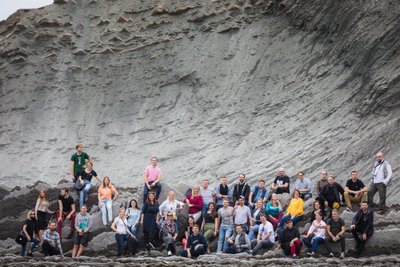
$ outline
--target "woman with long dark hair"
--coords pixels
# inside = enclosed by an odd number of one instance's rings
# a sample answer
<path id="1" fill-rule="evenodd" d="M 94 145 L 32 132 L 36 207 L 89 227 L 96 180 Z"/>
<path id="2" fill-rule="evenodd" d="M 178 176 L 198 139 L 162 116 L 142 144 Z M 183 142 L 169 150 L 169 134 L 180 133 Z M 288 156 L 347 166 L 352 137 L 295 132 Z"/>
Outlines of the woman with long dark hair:
<path id="1" fill-rule="evenodd" d="M 126 211 L 126 215 L 128 222 L 128 228 L 133 235 L 138 239 L 137 232 L 139 224 L 141 217 L 141 211 L 136 200 L 134 199 L 133 199 L 129 202 L 129 206 Z"/>
<path id="2" fill-rule="evenodd" d="M 203 232 L 203 234 L 209 244 L 210 240 L 214 237 L 215 238 L 218 234 L 218 227 L 219 225 L 218 220 L 218 216 L 215 203 L 211 202 L 209 204 L 208 211 L 203 215 L 203 219 L 201 227 L 201 229 Z"/>
<path id="3" fill-rule="evenodd" d="M 141 222 L 143 232 L 147 251 L 150 251 L 150 249 L 155 249 L 154 242 L 158 230 L 159 214 L 159 206 L 157 200 L 156 202 L 155 193 L 151 191 L 148 194 L 147 199 L 142 209 Z"/>

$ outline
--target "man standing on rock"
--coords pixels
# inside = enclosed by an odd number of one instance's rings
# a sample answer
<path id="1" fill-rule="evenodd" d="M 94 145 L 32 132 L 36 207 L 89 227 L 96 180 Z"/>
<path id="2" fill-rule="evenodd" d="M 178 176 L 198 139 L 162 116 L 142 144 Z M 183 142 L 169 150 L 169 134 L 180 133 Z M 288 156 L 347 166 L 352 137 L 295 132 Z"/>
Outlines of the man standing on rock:
<path id="1" fill-rule="evenodd" d="M 248 205 L 249 196 L 251 189 L 247 182 L 245 182 L 245 174 L 243 173 L 242 172 L 239 176 L 239 181 L 238 183 L 234 185 L 233 192 L 233 199 L 234 205 L 238 205 L 238 201 L 241 195 L 245 197 L 245 205 Z"/>
<path id="2" fill-rule="evenodd" d="M 353 219 L 352 224 L 350 227 L 351 232 L 356 241 L 356 257 L 358 258 L 361 254 L 365 246 L 366 241 L 372 236 L 374 231 L 373 227 L 373 223 L 374 217 L 372 209 L 368 207 L 368 204 L 365 200 L 361 205 L 361 210 L 360 208 Z"/>
<path id="3" fill-rule="evenodd" d="M 372 173 L 372 179 L 368 193 L 368 202 L 371 207 L 373 204 L 373 198 L 377 191 L 379 192 L 379 196 L 380 200 L 379 205 L 380 213 L 384 213 L 386 210 L 386 189 L 392 175 L 392 170 L 391 166 L 388 162 L 384 160 L 384 155 L 381 151 L 376 154 L 376 161 L 373 168 Z"/>
<path id="4" fill-rule="evenodd" d="M 71 156 L 72 174 L 72 181 L 75 182 L 85 166 L 87 161 L 91 161 L 91 159 L 89 155 L 87 153 L 83 152 L 83 144 L 77 144 L 76 147 L 76 153 L 75 153 Z"/>
<path id="5" fill-rule="evenodd" d="M 157 166 L 158 162 L 158 158 L 156 157 L 152 157 L 151 160 L 151 164 L 146 167 L 144 171 L 144 181 L 145 183 L 144 188 L 143 203 L 145 203 L 147 199 L 148 192 L 151 191 L 155 191 L 155 196 L 156 200 L 158 200 L 161 190 L 162 187 L 160 182 L 161 178 L 161 171 L 159 167 Z"/>
<path id="6" fill-rule="evenodd" d="M 209 183 L 207 179 L 203 179 L 202 182 L 202 186 L 200 189 L 200 195 L 202 196 L 203 202 L 202 211 L 202 215 L 204 215 L 208 210 L 209 203 L 214 202 L 215 204 L 216 200 L 216 196 L 215 193 L 213 189 L 209 188 Z"/>
<path id="7" fill-rule="evenodd" d="M 344 189 L 344 199 L 346 203 L 347 207 L 347 211 L 353 212 L 352 211 L 352 203 L 355 203 L 361 205 L 361 203 L 367 200 L 367 193 L 368 189 L 360 179 L 358 179 L 358 172 L 354 170 L 351 173 L 351 179 L 348 180 Z"/>
<path id="8" fill-rule="evenodd" d="M 271 190 L 270 194 L 275 193 L 277 194 L 290 193 L 290 178 L 286 175 L 285 174 L 285 169 L 283 168 L 279 168 L 278 172 L 278 176 L 275 179 L 271 187 L 272 190 Z"/>
<path id="9" fill-rule="evenodd" d="M 93 220 L 91 215 L 87 213 L 87 205 L 83 204 L 80 211 L 76 217 L 75 222 L 75 229 L 74 244 L 72 254 L 72 258 L 79 258 L 83 252 L 88 243 L 90 230 L 93 224 Z"/>

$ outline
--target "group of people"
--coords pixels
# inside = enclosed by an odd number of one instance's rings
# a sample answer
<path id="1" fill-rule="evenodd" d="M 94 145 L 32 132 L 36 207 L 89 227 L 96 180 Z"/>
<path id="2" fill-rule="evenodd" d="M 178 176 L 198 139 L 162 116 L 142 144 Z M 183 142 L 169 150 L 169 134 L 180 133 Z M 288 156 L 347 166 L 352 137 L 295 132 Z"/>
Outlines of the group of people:
<path id="1" fill-rule="evenodd" d="M 227 182 L 227 177 L 221 177 L 220 182 L 214 189 L 210 188 L 208 179 L 203 179 L 201 186 L 194 186 L 182 201 L 177 200 L 173 191 L 169 192 L 166 200 L 159 204 L 159 197 L 162 189 L 161 174 L 157 157 L 151 158 L 151 164 L 144 169 L 143 207 L 139 208 L 137 200 L 132 199 L 126 207 L 121 207 L 116 218 L 112 219 L 112 203 L 118 196 L 118 192 L 112 184 L 108 176 L 100 180 L 93 168 L 93 163 L 89 155 L 83 152 L 83 145 L 79 144 L 76 148 L 76 153 L 71 157 L 72 167 L 72 178 L 79 195 L 80 212 L 76 213 L 75 202 L 69 194 L 68 188 L 62 188 L 58 200 L 59 209 L 55 214 L 57 220 L 52 220 L 47 224 L 46 215 L 55 213 L 49 209 L 49 203 L 45 191 L 41 190 L 34 210 L 30 211 L 23 227 L 23 232 L 27 238 L 27 245 L 22 245 L 20 256 L 32 255 L 32 250 L 41 245 L 44 255 L 63 255 L 61 241 L 63 220 L 71 220 L 71 234 L 74 238 L 72 257 L 79 257 L 87 246 L 94 219 L 87 213 L 86 199 L 91 188 L 91 179 L 94 177 L 103 184 L 98 188 L 98 203 L 101 210 L 103 223 L 106 228 L 110 224 L 114 232 L 118 250 L 117 256 L 123 256 L 127 252 L 134 254 L 138 249 L 140 241 L 139 228 L 141 228 L 144 243 L 147 250 L 155 249 L 157 239 L 162 239 L 168 255 L 179 255 L 193 258 L 212 251 L 209 245 L 213 238 L 217 240 L 216 253 L 238 253 L 245 252 L 254 255 L 262 248 L 271 249 L 276 243 L 287 254 L 295 258 L 299 257 L 301 246 L 306 245 L 309 256 L 318 256 L 318 244 L 324 243 L 330 256 L 334 256 L 330 243 L 339 242 L 341 246 L 340 258 L 345 257 L 345 222 L 340 217 L 339 208 L 346 204 L 347 210 L 353 212 L 353 203 L 360 206 L 354 217 L 350 229 L 357 243 L 356 252 L 357 257 L 362 253 L 366 241 L 373 235 L 373 218 L 374 210 L 370 208 L 375 194 L 379 192 L 380 202 L 377 210 L 381 213 L 385 212 L 386 187 L 391 178 L 392 172 L 390 164 L 384 160 L 383 153 L 379 152 L 373 168 L 371 185 L 368 189 L 359 178 L 357 171 L 353 171 L 344 188 L 323 170 L 314 192 L 312 184 L 303 171 L 298 172 L 291 200 L 285 212 L 279 196 L 290 193 L 291 182 L 284 169 L 280 168 L 271 186 L 267 187 L 264 180 L 260 180 L 256 186 L 252 187 L 246 182 L 245 174 L 241 173 L 237 183 L 230 187 Z M 296 225 L 304 219 L 304 201 L 315 197 L 310 221 L 311 226 L 305 234 L 301 235 Z M 184 206 L 188 206 L 187 225 L 181 225 L 177 219 Z M 185 236 L 180 240 L 178 233 L 181 228 L 185 228 Z M 176 246 L 177 241 L 182 241 L 183 250 L 178 252 Z"/>

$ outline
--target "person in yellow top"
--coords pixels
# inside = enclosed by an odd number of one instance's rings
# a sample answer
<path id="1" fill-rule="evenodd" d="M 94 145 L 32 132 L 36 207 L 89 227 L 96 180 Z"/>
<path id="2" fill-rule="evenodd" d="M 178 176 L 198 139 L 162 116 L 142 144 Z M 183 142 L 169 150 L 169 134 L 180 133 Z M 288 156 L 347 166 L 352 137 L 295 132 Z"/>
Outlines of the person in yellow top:
<path id="1" fill-rule="evenodd" d="M 294 225 L 300 221 L 302 220 L 304 212 L 304 203 L 303 199 L 300 198 L 300 194 L 299 190 L 294 190 L 293 195 L 293 196 L 287 209 L 287 213 L 281 219 L 278 227 L 278 235 L 279 237 L 279 233 L 283 232 L 283 227 L 286 221 L 286 220 L 291 219 Z"/>

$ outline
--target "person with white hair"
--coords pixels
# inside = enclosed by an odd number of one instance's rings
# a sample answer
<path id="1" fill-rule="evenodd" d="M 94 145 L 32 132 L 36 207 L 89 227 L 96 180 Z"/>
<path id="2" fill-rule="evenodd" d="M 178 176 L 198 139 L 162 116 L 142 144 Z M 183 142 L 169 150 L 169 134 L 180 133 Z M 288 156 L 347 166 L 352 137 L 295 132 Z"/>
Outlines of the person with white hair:
<path id="1" fill-rule="evenodd" d="M 272 193 L 280 194 L 285 193 L 290 193 L 290 179 L 285 173 L 285 169 L 283 168 L 279 168 L 278 173 L 278 175 L 275 179 L 272 185 L 271 184 L 271 189 L 270 193 L 272 196 Z"/>
<path id="2" fill-rule="evenodd" d="M 390 164 L 384 159 L 384 155 L 381 151 L 376 154 L 376 160 L 373 167 L 372 174 L 372 180 L 369 188 L 368 195 L 368 202 L 369 206 L 373 206 L 373 200 L 376 192 L 379 192 L 379 199 L 380 197 L 379 206 L 379 212 L 383 214 L 386 210 L 386 194 L 387 186 L 392 176 L 392 169 Z"/>

